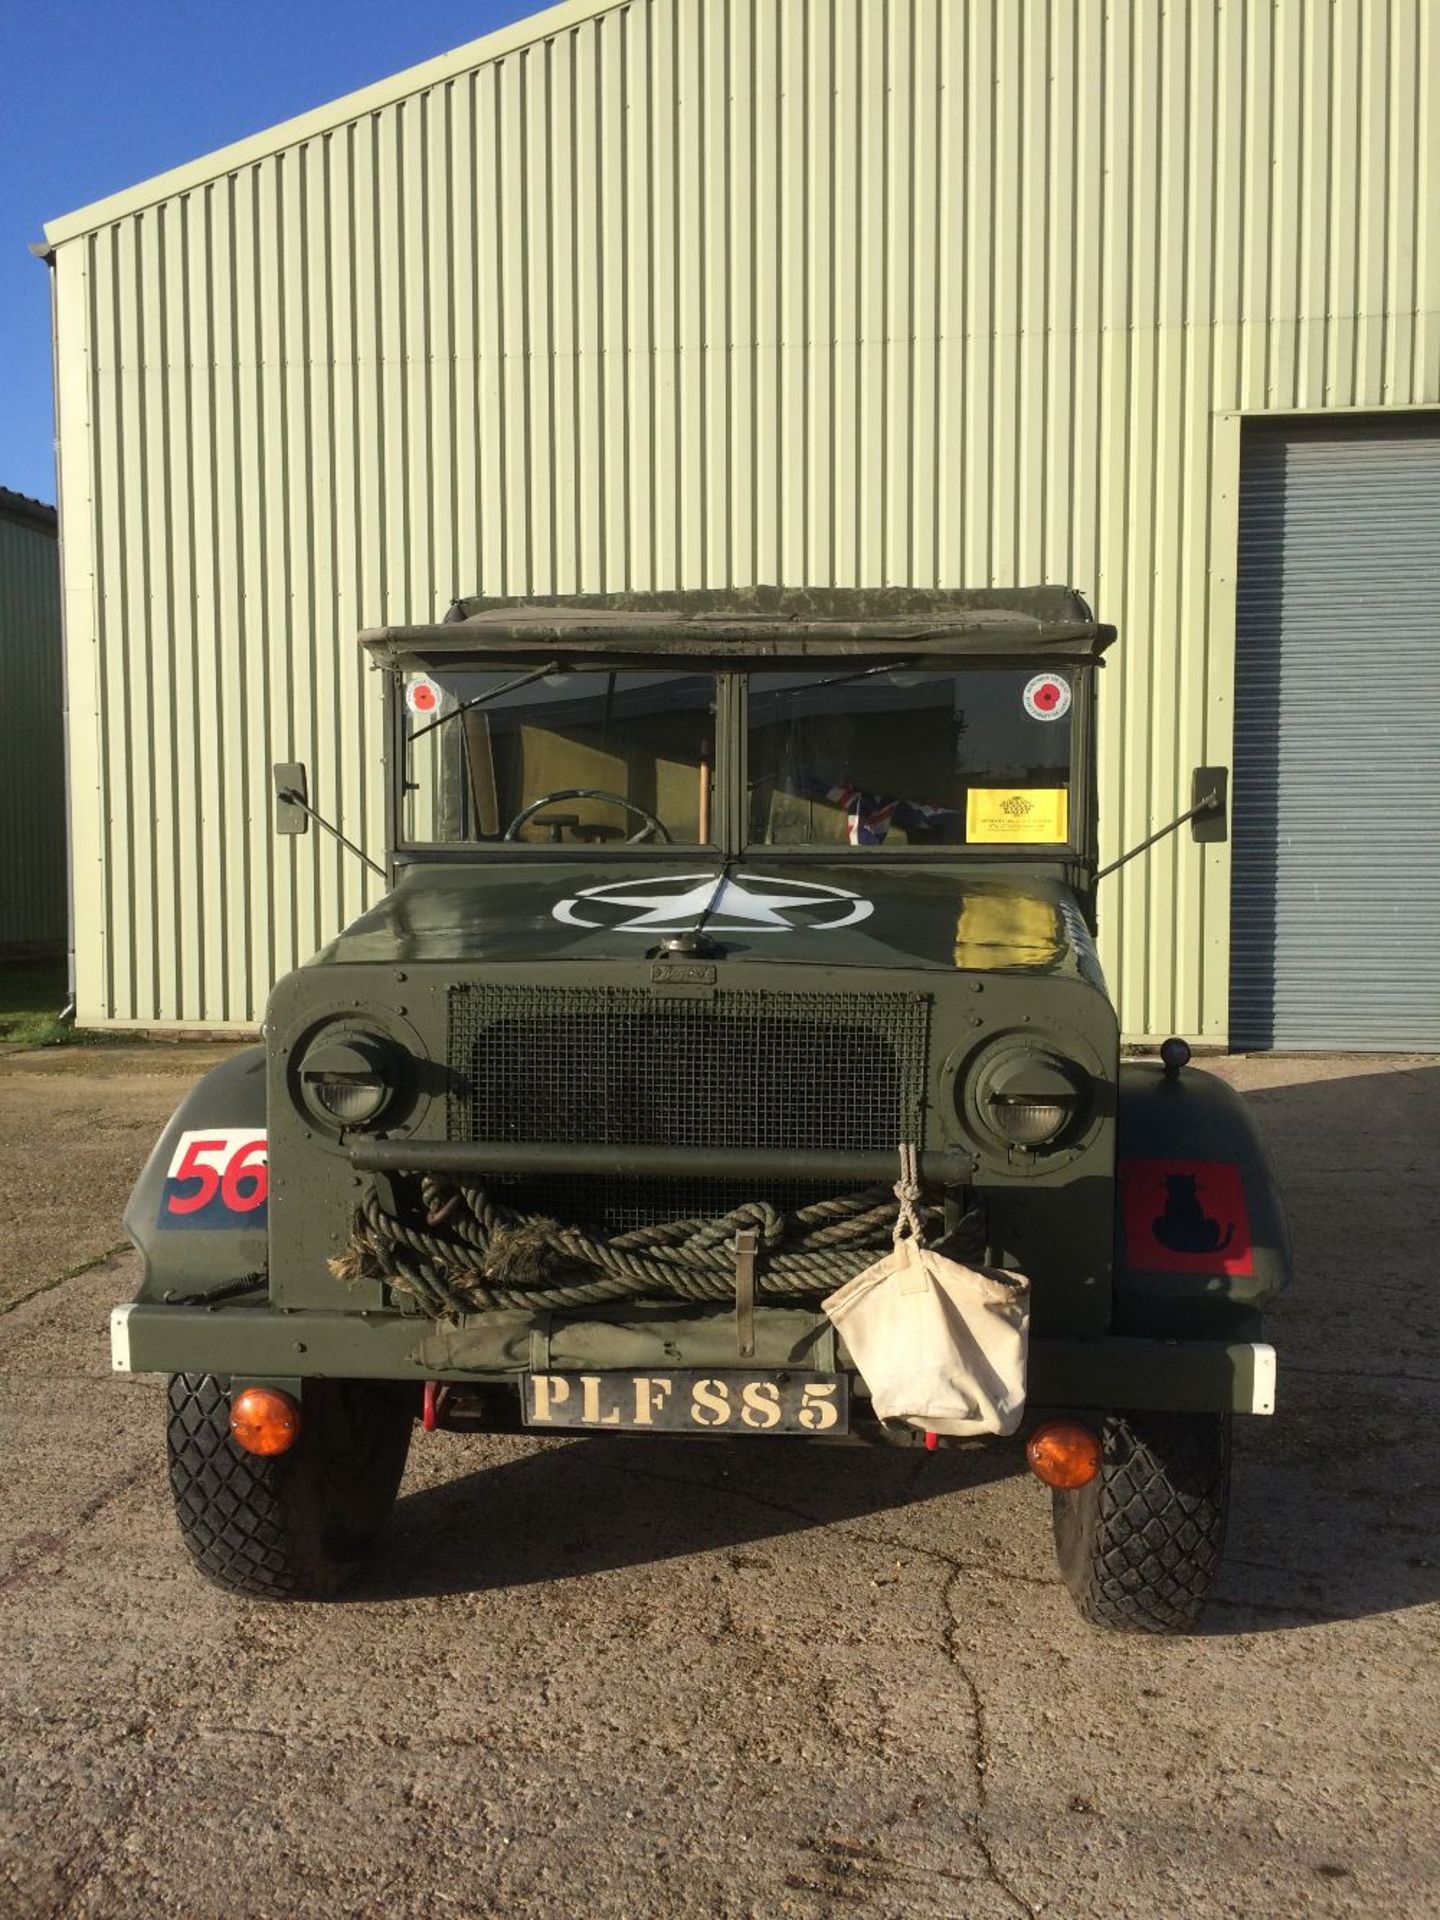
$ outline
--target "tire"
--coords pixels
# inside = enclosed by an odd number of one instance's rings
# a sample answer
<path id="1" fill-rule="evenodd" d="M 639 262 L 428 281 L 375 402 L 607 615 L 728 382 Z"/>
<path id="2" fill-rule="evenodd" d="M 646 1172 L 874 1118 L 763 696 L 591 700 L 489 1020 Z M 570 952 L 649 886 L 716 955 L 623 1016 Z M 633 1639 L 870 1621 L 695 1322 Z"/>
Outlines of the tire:
<path id="1" fill-rule="evenodd" d="M 1081 1615 L 1090 1623 L 1115 1630 L 1161 1634 L 1186 1632 L 1196 1626 L 1219 1570 L 1229 1505 L 1231 1416 L 1227 1413 L 1108 1413 L 1100 1423 L 1104 1462 L 1098 1477 L 1082 1489 L 1053 1493 L 1053 1526 L 1059 1569 Z"/>
<path id="2" fill-rule="evenodd" d="M 266 1458 L 248 1454 L 229 1435 L 230 1380 L 210 1374 L 177 1374 L 170 1379 L 167 1434 L 170 1480 L 180 1532 L 190 1556 L 206 1579 L 232 1592 L 272 1599 L 320 1598 L 337 1592 L 368 1552 L 393 1507 L 409 1446 L 412 1397 L 387 1382 L 312 1380 L 304 1388 L 301 1436 L 287 1453 Z"/>

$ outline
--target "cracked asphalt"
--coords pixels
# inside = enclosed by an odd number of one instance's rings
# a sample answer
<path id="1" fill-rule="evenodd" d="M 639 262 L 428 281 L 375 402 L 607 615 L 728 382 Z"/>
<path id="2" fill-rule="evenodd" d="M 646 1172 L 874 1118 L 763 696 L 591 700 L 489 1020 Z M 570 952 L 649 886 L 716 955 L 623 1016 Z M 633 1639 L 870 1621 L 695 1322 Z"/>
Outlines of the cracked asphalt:
<path id="1" fill-rule="evenodd" d="M 1273 1323 L 1281 1358 L 1279 1414 L 1239 1426 L 1232 1541 L 1218 1598 L 1200 1635 L 1162 1643 L 1096 1634 L 1074 1616 L 1052 1565 L 1045 1497 L 1004 1451 L 910 1455 L 745 1442 L 418 1436 L 382 1560 L 345 1603 L 278 1608 L 224 1597 L 192 1575 L 170 1520 L 163 1456 L 164 1382 L 110 1374 L 105 1319 L 138 1277 L 118 1224 L 128 1185 L 183 1085 L 214 1049 L 118 1047 L 0 1055 L 0 1913 L 18 1915 L 485 1915 L 682 1920 L 688 1916 L 1009 1916 L 1440 1915 L 1440 1440 L 1440 1303 L 1436 1294 L 1440 1061 L 1265 1057 L 1216 1063 L 1252 1100 L 1275 1150 L 1292 1214 L 1301 1280 Z"/>

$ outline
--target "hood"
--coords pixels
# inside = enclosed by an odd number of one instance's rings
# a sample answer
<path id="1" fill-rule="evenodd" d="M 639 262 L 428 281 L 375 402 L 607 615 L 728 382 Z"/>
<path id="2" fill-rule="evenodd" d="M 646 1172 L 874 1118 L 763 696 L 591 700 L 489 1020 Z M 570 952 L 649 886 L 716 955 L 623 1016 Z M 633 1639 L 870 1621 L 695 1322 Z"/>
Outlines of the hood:
<path id="1" fill-rule="evenodd" d="M 818 966 L 937 968 L 1069 976 L 1105 990 L 1098 957 L 1074 893 L 1062 883 L 1038 874 L 964 872 L 951 865 L 864 863 L 863 857 L 823 863 L 787 862 L 782 855 L 738 863 L 731 869 L 704 927 L 727 959 L 753 958 Z M 666 936 L 693 926 L 715 894 L 721 874 L 715 862 L 680 852 L 673 861 L 606 859 L 417 865 L 404 869 L 396 887 L 309 963 L 460 964 L 641 959 Z"/>

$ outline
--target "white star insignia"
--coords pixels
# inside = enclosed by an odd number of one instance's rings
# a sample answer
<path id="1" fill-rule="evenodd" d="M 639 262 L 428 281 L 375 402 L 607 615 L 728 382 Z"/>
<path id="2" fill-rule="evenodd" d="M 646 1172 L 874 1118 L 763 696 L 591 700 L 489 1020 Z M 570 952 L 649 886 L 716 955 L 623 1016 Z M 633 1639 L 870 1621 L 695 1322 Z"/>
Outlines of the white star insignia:
<path id="1" fill-rule="evenodd" d="M 619 891 L 624 882 L 587 890 L 555 905 L 552 917 L 574 926 L 604 925 L 605 921 L 581 916 L 579 907 L 632 907 L 640 910 L 632 917 L 613 923 L 614 931 L 678 932 L 689 929 L 705 914 L 708 924 L 749 931 L 796 931 L 783 910 L 800 907 L 839 910 L 839 917 L 810 923 L 816 930 L 852 924 L 871 915 L 873 904 L 846 890 L 818 885 L 807 891 L 757 891 L 755 886 L 709 874 L 676 876 L 656 883 L 647 891 Z M 659 892 L 655 888 L 668 885 L 677 891 Z"/>

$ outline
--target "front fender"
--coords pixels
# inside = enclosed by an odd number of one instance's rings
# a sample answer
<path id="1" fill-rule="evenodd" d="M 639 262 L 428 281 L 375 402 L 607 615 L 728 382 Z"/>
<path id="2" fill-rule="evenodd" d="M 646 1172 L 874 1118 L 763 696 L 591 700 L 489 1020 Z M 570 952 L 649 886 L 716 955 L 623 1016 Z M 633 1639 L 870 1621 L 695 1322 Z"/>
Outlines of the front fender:
<path id="1" fill-rule="evenodd" d="M 124 1215 L 124 1230 L 143 1257 L 145 1272 L 138 1299 L 158 1302 L 170 1296 L 192 1299 L 268 1271 L 265 1182 L 258 1173 L 264 1155 L 253 1143 L 266 1141 L 266 1050 L 248 1046 L 204 1074 L 189 1091 L 166 1126 L 135 1185 Z M 191 1163 L 201 1170 L 186 1180 L 176 1176 L 193 1148 Z M 219 1177 L 221 1170 L 232 1164 L 235 1170 L 228 1182 Z"/>
<path id="2" fill-rule="evenodd" d="M 1192 1066 L 1172 1075 L 1154 1063 L 1123 1063 L 1118 1076 L 1116 1268 L 1116 1330 L 1184 1336 L 1257 1315 L 1290 1280 L 1291 1250 L 1283 1204 L 1269 1152 L 1247 1105 L 1229 1084 Z"/>

